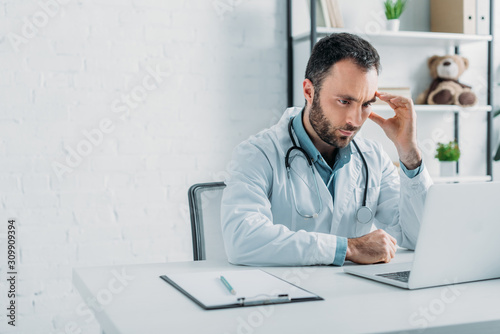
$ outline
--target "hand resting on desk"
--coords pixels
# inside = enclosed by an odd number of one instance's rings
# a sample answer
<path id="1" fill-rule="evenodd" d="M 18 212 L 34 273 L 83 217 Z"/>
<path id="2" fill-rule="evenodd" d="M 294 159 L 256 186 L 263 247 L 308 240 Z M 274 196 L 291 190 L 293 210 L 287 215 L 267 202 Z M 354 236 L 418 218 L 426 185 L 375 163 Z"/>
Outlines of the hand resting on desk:
<path id="1" fill-rule="evenodd" d="M 379 229 L 361 237 L 348 239 L 348 245 L 346 255 L 346 260 L 362 264 L 369 264 L 381 262 L 387 263 L 390 262 L 395 255 L 397 243 L 396 239 L 383 230 Z"/>

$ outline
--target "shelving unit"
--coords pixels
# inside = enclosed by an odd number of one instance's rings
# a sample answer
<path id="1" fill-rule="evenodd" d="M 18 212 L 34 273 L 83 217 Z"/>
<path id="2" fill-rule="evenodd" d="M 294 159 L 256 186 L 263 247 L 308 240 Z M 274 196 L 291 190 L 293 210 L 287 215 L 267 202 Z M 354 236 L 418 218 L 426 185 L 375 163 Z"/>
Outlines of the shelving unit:
<path id="1" fill-rule="evenodd" d="M 493 100 L 492 87 L 498 83 L 493 83 L 493 52 L 493 35 L 473 35 L 449 33 L 402 31 L 397 32 L 381 31 L 374 33 L 365 33 L 347 29 L 316 27 L 316 13 L 315 0 L 310 0 L 310 32 L 292 36 L 292 0 L 287 0 L 288 59 L 288 105 L 292 107 L 294 99 L 293 83 L 294 73 L 294 43 L 310 40 L 310 49 L 321 38 L 332 33 L 341 32 L 348 32 L 361 35 L 374 44 L 392 46 L 413 46 L 420 45 L 447 48 L 449 53 L 459 54 L 461 45 L 473 43 L 488 43 L 488 70 L 487 105 L 464 108 L 452 105 L 415 105 L 416 112 L 421 114 L 441 112 L 454 114 L 454 138 L 458 143 L 460 138 L 459 128 L 460 113 L 470 112 L 486 114 L 486 175 L 482 176 L 445 178 L 435 178 L 435 182 L 479 182 L 492 180 L 492 136 L 493 114 L 492 110 Z M 494 18 L 494 1 L 490 0 L 490 32 L 493 32 Z M 389 107 L 382 105 L 374 105 L 372 109 L 376 112 L 390 111 Z M 457 162 L 457 173 L 460 166 Z"/>
<path id="2" fill-rule="evenodd" d="M 423 32 L 403 31 L 395 32 L 385 31 L 381 31 L 377 33 L 367 33 L 363 32 L 362 34 L 371 41 L 376 42 L 381 45 L 399 45 L 404 46 L 409 45 L 413 46 L 418 45 L 427 45 L 442 47 L 446 47 L 450 46 L 454 47 L 471 43 L 492 41 L 492 35 L 472 35 L 452 33 Z M 346 32 L 356 34 L 360 33 L 356 31 L 347 29 L 318 27 L 316 30 L 317 38 L 323 37 L 332 33 L 341 32 Z M 310 34 L 307 33 L 304 33 L 293 36 L 294 41 L 300 41 L 306 39 L 310 39 Z"/>

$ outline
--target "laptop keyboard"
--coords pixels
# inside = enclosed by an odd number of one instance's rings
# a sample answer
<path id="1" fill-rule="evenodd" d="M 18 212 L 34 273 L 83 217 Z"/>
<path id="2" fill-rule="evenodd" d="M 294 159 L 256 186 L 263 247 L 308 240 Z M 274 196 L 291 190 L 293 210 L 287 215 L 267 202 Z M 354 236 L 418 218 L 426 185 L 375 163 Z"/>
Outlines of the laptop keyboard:
<path id="1" fill-rule="evenodd" d="M 397 272 L 381 274 L 376 274 L 376 276 L 379 276 L 407 283 L 409 279 L 410 271 L 400 271 L 402 272 Z"/>

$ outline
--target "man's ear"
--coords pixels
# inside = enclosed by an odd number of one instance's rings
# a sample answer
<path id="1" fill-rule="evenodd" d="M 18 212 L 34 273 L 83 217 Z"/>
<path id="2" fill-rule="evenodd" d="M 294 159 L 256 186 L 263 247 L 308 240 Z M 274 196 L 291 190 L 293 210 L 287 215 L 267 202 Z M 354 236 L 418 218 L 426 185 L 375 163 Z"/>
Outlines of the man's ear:
<path id="1" fill-rule="evenodd" d="M 312 105 L 312 102 L 314 98 L 314 93 L 315 93 L 313 84 L 310 80 L 306 78 L 303 82 L 303 90 L 304 96 L 309 106 Z"/>

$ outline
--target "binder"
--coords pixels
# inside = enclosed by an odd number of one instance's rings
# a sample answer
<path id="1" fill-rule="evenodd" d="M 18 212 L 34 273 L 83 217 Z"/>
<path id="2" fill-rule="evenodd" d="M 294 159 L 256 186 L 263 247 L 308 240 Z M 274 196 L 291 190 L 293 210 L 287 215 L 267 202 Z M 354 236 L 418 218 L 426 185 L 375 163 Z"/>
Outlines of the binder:
<path id="1" fill-rule="evenodd" d="M 251 306 L 271 304 L 276 304 L 320 300 L 324 300 L 321 297 L 262 270 L 253 270 L 214 271 L 210 272 L 180 273 L 167 274 L 159 276 L 201 307 L 206 310 Z M 225 278 L 235 290 L 235 294 L 232 294 L 220 279 L 221 275 Z"/>
<path id="2" fill-rule="evenodd" d="M 430 6 L 431 12 L 431 32 L 444 32 L 470 34 L 476 34 L 476 0 L 431 0 Z"/>
<path id="3" fill-rule="evenodd" d="M 476 28 L 476 33 L 479 35 L 490 35 L 490 0 L 476 0 L 476 11 L 477 9 L 476 16 L 477 25 Z"/>

